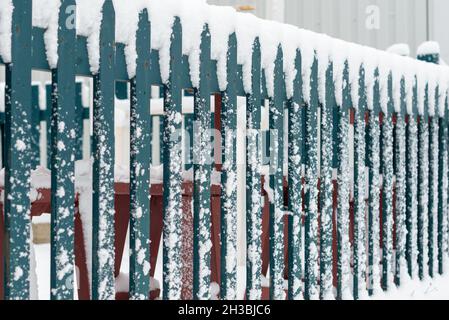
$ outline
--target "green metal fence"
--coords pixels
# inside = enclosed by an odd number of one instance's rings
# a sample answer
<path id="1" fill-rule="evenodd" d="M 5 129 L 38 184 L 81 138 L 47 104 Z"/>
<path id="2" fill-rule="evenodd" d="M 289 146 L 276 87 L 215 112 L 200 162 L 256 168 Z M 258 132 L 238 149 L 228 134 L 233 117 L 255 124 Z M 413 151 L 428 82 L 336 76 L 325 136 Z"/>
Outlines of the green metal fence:
<path id="1" fill-rule="evenodd" d="M 237 96 L 246 96 L 246 231 L 247 239 L 246 298 L 256 300 L 262 297 L 262 163 L 261 106 L 269 99 L 270 175 L 264 177 L 273 191 L 269 219 L 270 298 L 306 299 L 330 298 L 335 284 L 338 299 L 372 294 L 379 287 L 386 291 L 393 283 L 401 285 L 403 260 L 410 277 L 443 272 L 447 246 L 448 139 L 447 92 L 427 88 L 425 102 L 445 103 L 445 115 L 428 116 L 427 107 L 419 114 L 416 82 L 410 109 L 402 79 L 400 106 L 395 105 L 392 74 L 386 83 L 380 83 L 379 70 L 375 70 L 375 82 L 369 85 L 365 80 L 367 70 L 362 65 L 359 71 L 357 101 L 353 101 L 348 62 L 342 71 L 344 87 L 335 86 L 333 61 L 326 66 L 326 97 L 319 96 L 319 60 L 315 57 L 309 78 L 303 78 L 301 52 L 298 47 L 295 63 L 297 74 L 293 82 L 293 97 L 287 98 L 283 65 L 283 48 L 279 45 L 274 70 L 274 95 L 268 95 L 258 38 L 253 44 L 252 67 L 252 94 L 244 90 L 242 66 L 237 63 L 237 41 L 235 33 L 229 37 L 227 61 L 228 88 L 223 92 L 219 89 L 216 61 L 211 59 L 211 36 L 205 24 L 201 39 L 200 85 L 194 89 L 189 74 L 189 61 L 182 53 L 182 22 L 176 18 L 172 29 L 170 55 L 170 76 L 167 84 L 160 79 L 159 52 L 150 49 L 151 28 L 146 10 L 141 12 L 137 34 L 137 73 L 131 80 L 127 73 L 124 44 L 115 42 L 115 15 L 112 0 L 105 1 L 100 36 L 100 62 L 98 74 L 91 74 L 87 49 L 87 39 L 61 23 L 58 30 L 58 66 L 51 70 L 45 54 L 44 30 L 31 25 L 32 0 L 14 0 L 11 62 L 6 64 L 6 108 L 2 123 L 5 176 L 4 203 L 5 235 L 2 239 L 5 299 L 30 299 L 30 171 L 39 161 L 37 122 L 46 121 L 51 136 L 48 153 L 52 179 L 51 299 L 73 299 L 75 290 L 69 284 L 74 272 L 74 162 L 80 158 L 81 127 L 88 114 L 80 99 L 80 89 L 75 76 L 93 77 L 93 224 L 92 299 L 114 299 L 114 154 L 121 150 L 114 150 L 114 101 L 116 83 L 131 83 L 130 232 L 130 298 L 149 299 L 150 207 L 149 203 L 152 125 L 150 111 L 150 86 L 161 86 L 164 98 L 164 135 L 162 145 L 164 172 L 163 299 L 181 298 L 181 240 L 183 166 L 181 140 L 176 134 L 182 127 L 182 89 L 193 88 L 195 102 L 193 120 L 200 127 L 192 141 L 194 181 L 193 211 L 194 221 L 194 274 L 193 295 L 195 299 L 210 299 L 211 220 L 210 183 L 212 170 L 210 140 L 207 130 L 212 128 L 210 98 L 214 94 L 221 95 L 222 151 L 221 200 L 221 299 L 237 299 L 237 236 L 236 142 L 233 133 L 237 126 Z M 52 84 L 48 87 L 51 109 L 40 111 L 36 102 L 37 88 L 31 85 L 31 73 L 34 69 L 52 72 Z M 58 21 L 66 21 L 68 14 L 66 8 L 75 4 L 75 0 L 63 0 Z M 381 85 L 388 89 L 388 109 L 381 111 Z M 303 82 L 310 84 L 310 100 L 303 97 Z M 349 166 L 349 150 L 354 149 L 354 167 Z M 371 86 L 373 102 L 368 103 L 367 87 Z M 354 140 L 349 139 L 349 127 L 354 126 Z M 284 234 L 284 214 L 288 214 L 287 230 Z M 338 92 L 343 98 L 339 106 L 334 95 Z M 350 176 L 352 169 L 354 177 L 352 198 Z M 288 247 L 287 261 L 283 258 L 286 243 Z M 283 159 L 283 150 L 287 145 L 288 157 Z M 284 200 L 284 181 L 289 187 Z M 288 132 L 288 141 L 284 141 L 284 129 Z M 288 126 L 283 125 L 288 113 Z"/>

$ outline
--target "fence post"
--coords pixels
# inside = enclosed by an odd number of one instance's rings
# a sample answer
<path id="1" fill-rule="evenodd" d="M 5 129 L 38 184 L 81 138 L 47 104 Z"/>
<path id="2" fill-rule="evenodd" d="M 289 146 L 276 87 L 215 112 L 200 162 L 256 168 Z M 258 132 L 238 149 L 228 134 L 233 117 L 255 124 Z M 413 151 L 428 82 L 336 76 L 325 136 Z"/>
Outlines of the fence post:
<path id="1" fill-rule="evenodd" d="M 350 253 L 349 230 L 349 207 L 350 201 L 349 178 L 349 111 L 352 106 L 351 95 L 351 89 L 349 79 L 349 68 L 348 61 L 345 61 L 343 73 L 343 87 L 335 90 L 342 90 L 342 105 L 337 107 L 338 109 L 336 114 L 337 118 L 338 127 L 336 128 L 337 132 L 338 163 L 337 168 L 338 199 L 337 210 L 337 255 L 338 259 L 337 270 L 337 300 L 347 299 L 348 284 L 350 275 Z"/>
<path id="2" fill-rule="evenodd" d="M 150 78 L 150 56 L 151 52 L 150 41 L 151 28 L 148 19 L 148 13 L 145 8 L 139 15 L 139 22 L 136 37 L 137 49 L 136 74 L 131 81 L 130 131 L 130 246 L 129 295 L 131 299 L 140 300 L 145 300 L 149 299 L 150 285 L 150 198 L 150 168 L 152 155 L 151 150 L 152 120 L 150 110 L 151 87 Z"/>
<path id="3" fill-rule="evenodd" d="M 379 227 L 380 183 L 380 165 L 380 127 L 379 122 L 380 102 L 379 70 L 377 67 L 374 73 L 373 102 L 373 110 L 369 110 L 369 118 L 367 126 L 366 144 L 367 152 L 367 157 L 369 189 L 368 227 L 368 293 L 371 297 L 378 288 L 380 284 L 379 275 L 379 237 L 380 231 Z"/>
<path id="4" fill-rule="evenodd" d="M 164 110 L 165 108 L 164 129 L 163 166 L 164 184 L 163 188 L 164 210 L 164 228 L 163 232 L 164 236 L 163 244 L 164 248 L 163 271 L 164 284 L 163 293 L 164 300 L 178 300 L 181 296 L 181 281 L 182 277 L 181 254 L 181 247 L 182 197 L 182 160 L 181 133 L 182 125 L 181 121 L 182 113 L 182 90 L 180 81 L 182 58 L 182 30 L 180 19 L 176 16 L 172 29 L 170 53 L 171 58 L 170 63 L 170 71 L 169 80 L 164 89 Z"/>
<path id="5" fill-rule="evenodd" d="M 285 300 L 284 285 L 284 212 L 285 214 L 283 185 L 284 175 L 283 169 L 284 159 L 284 125 L 285 103 L 284 99 L 285 93 L 285 82 L 283 72 L 283 56 L 282 47 L 279 45 L 274 68 L 274 97 L 270 98 L 269 107 L 270 136 L 272 137 L 270 145 L 270 187 L 273 191 L 273 202 L 270 203 L 270 298 L 277 300 Z"/>
<path id="6" fill-rule="evenodd" d="M 365 138 L 366 125 L 365 121 L 367 106 L 367 101 L 365 75 L 365 68 L 361 64 L 359 74 L 358 105 L 354 115 L 354 241 L 354 248 L 353 291 L 354 300 L 358 300 L 362 296 L 361 291 L 366 292 L 366 236 L 366 188 L 365 159 L 366 155 Z"/>
<path id="7" fill-rule="evenodd" d="M 319 100 L 318 93 L 318 60 L 315 53 L 314 59 L 311 71 L 310 86 L 310 100 L 306 105 L 306 128 L 305 145 L 306 151 L 305 155 L 306 169 L 305 184 L 307 188 L 305 194 L 305 287 L 304 298 L 307 300 L 318 299 L 319 295 L 317 284 L 319 272 L 318 261 L 318 167 L 318 141 L 317 137 L 318 123 L 318 116 L 317 118 Z"/>
<path id="8" fill-rule="evenodd" d="M 406 158 L 406 118 L 407 106 L 405 86 L 405 79 L 403 76 L 400 81 L 400 111 L 395 113 L 396 119 L 396 124 L 394 128 L 394 158 L 393 162 L 394 168 L 394 172 L 396 176 L 396 192 L 395 209 L 396 243 L 395 266 L 395 273 L 394 282 L 397 287 L 401 286 L 401 281 L 403 274 L 403 261 L 405 261 L 406 239 L 407 234 L 406 217 L 407 208 L 406 179 L 407 179 L 406 172 L 407 165 Z"/>
<path id="9" fill-rule="evenodd" d="M 295 67 L 297 72 L 293 86 L 293 96 L 288 102 L 288 181 L 288 209 L 290 213 L 288 227 L 288 300 L 297 300 L 301 298 L 302 276 L 303 276 L 302 263 L 302 254 L 303 250 L 302 239 L 302 231 L 303 203 L 302 194 L 303 190 L 302 185 L 302 179 L 303 147 L 304 141 L 303 132 L 301 127 L 304 121 L 304 104 L 302 92 L 302 58 L 299 49 L 296 54 L 295 63 Z"/>
<path id="10" fill-rule="evenodd" d="M 75 5 L 75 1 L 71 0 L 62 1 L 59 13 L 58 44 L 58 64 L 52 71 L 51 136 L 51 205 L 52 228 L 51 233 L 51 299 L 56 300 L 66 300 L 73 299 L 74 263 L 74 211 L 75 195 L 74 180 L 75 160 L 74 149 L 76 136 L 75 131 L 76 126 L 74 121 L 75 115 L 75 48 L 76 30 L 67 26 L 66 21 L 72 13 L 70 7 Z"/>
<path id="11" fill-rule="evenodd" d="M 112 0 L 106 0 L 103 6 L 103 15 L 100 33 L 100 58 L 99 71 L 94 77 L 93 136 L 93 151 L 94 155 L 93 172 L 93 239 L 92 296 L 93 300 L 115 300 L 114 255 L 115 222 L 114 195 L 114 112 L 115 86 L 114 72 L 115 58 L 115 14 Z"/>
<path id="12" fill-rule="evenodd" d="M 194 256 L 193 287 L 194 299 L 203 300 L 210 299 L 210 278 L 211 272 L 210 268 L 211 250 L 211 208 L 210 203 L 211 185 L 210 181 L 212 162 L 211 134 L 210 132 L 211 126 L 210 85 L 211 43 L 209 28 L 206 24 L 201 35 L 200 74 L 200 80 L 199 87 L 194 90 L 194 138 L 193 151 L 194 185 L 193 206 L 194 228 Z"/>
<path id="13" fill-rule="evenodd" d="M 31 140 L 31 117 L 32 113 L 31 98 L 31 54 L 32 0 L 13 0 L 14 9 L 12 16 L 12 30 L 16 30 L 11 34 L 11 63 L 6 64 L 5 139 L 6 160 L 5 167 L 5 204 L 4 208 L 5 214 L 5 298 L 9 300 L 30 299 L 31 295 L 30 290 L 30 202 L 29 198 L 30 186 L 31 156 L 30 144 Z"/>
<path id="14" fill-rule="evenodd" d="M 228 300 L 235 300 L 237 297 L 237 198 L 237 188 L 236 184 L 237 166 L 236 158 L 237 154 L 236 141 L 237 117 L 237 95 L 236 91 L 237 75 L 237 41 L 236 34 L 234 33 L 229 37 L 228 44 L 227 67 L 227 87 L 222 93 L 222 111 L 221 115 L 222 131 L 222 144 L 223 148 L 222 157 L 222 174 L 221 197 L 222 201 L 221 210 L 221 237 L 222 241 L 221 250 L 221 298 Z"/>
<path id="15" fill-rule="evenodd" d="M 260 300 L 262 295 L 262 285 L 261 281 L 262 271 L 262 245 L 261 241 L 262 225 L 261 174 L 261 160 L 262 148 L 260 143 L 261 103 L 262 99 L 261 92 L 261 58 L 260 43 L 257 37 L 254 42 L 252 56 L 252 90 L 251 94 L 247 94 L 246 123 L 247 123 L 246 142 L 246 215 L 247 237 L 247 280 L 246 295 L 248 300 Z"/>
<path id="16" fill-rule="evenodd" d="M 382 286 L 384 291 L 388 291 L 392 277 L 392 267 L 391 262 L 393 251 L 393 174 L 393 138 L 393 115 L 394 111 L 393 90 L 393 82 L 391 71 L 388 76 L 387 91 L 387 105 L 381 107 L 385 110 L 382 114 L 381 133 L 381 170 L 382 178 L 382 234 Z"/>

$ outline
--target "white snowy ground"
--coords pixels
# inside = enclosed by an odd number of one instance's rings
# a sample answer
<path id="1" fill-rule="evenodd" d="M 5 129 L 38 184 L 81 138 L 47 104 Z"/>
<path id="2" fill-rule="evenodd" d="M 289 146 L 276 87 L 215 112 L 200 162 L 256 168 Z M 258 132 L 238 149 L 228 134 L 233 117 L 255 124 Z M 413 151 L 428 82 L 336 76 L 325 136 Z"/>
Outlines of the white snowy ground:
<path id="1" fill-rule="evenodd" d="M 443 276 L 438 275 L 433 279 L 427 279 L 423 281 L 410 280 L 405 282 L 400 289 L 393 288 L 387 293 L 381 292 L 371 299 L 384 300 L 449 300 L 449 271 Z M 46 300 L 50 297 L 50 244 L 44 244 L 42 245 L 34 245 L 37 263 L 37 279 L 38 283 L 39 299 Z M 239 297 L 243 297 L 245 289 L 245 267 L 239 267 L 238 272 L 238 291 Z M 161 259 L 158 259 L 155 276 L 159 281 L 162 287 L 162 264 Z M 127 252 L 125 252 L 122 264 L 122 271 L 127 272 L 128 267 Z"/>

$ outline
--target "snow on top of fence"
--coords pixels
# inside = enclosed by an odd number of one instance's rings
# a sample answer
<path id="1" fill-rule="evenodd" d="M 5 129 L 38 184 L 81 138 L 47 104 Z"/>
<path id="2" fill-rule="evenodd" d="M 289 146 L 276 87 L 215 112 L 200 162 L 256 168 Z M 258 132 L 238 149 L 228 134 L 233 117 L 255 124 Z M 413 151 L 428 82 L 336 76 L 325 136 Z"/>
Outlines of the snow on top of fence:
<path id="1" fill-rule="evenodd" d="M 217 61 L 217 73 L 220 89 L 225 91 L 227 84 L 227 56 L 229 36 L 235 32 L 238 44 L 237 53 L 238 62 L 243 68 L 243 81 L 245 92 L 252 93 L 252 79 L 251 75 L 253 47 L 256 37 L 260 42 L 262 67 L 265 73 L 267 93 L 271 97 L 274 93 L 274 64 L 279 46 L 282 47 L 287 98 L 293 96 L 293 81 L 296 75 L 295 61 L 297 50 L 301 53 L 302 62 L 303 94 L 306 101 L 310 100 L 310 82 L 311 68 L 315 58 L 318 60 L 319 72 L 318 82 L 320 100 L 324 102 L 325 92 L 325 73 L 330 61 L 333 63 L 335 91 L 337 105 L 342 105 L 343 72 L 346 61 L 348 64 L 352 98 L 354 107 L 358 108 L 359 72 L 361 65 L 365 70 L 365 79 L 369 109 L 373 109 L 373 99 L 374 71 L 378 68 L 381 93 L 381 105 L 384 112 L 388 103 L 388 78 L 391 72 L 393 77 L 394 99 L 396 103 L 400 96 L 400 80 L 405 78 L 408 107 L 410 112 L 414 86 L 416 77 L 418 88 L 418 102 L 420 114 L 424 112 L 424 91 L 427 85 L 432 89 L 438 85 L 441 93 L 440 98 L 443 102 L 447 93 L 449 78 L 449 71 L 447 67 L 436 66 L 404 56 L 409 50 L 403 45 L 394 46 L 387 52 L 340 40 L 289 25 L 263 20 L 250 14 L 236 12 L 233 8 L 208 5 L 205 0 L 137 0 L 131 1 L 113 0 L 116 17 L 116 41 L 125 44 L 125 51 L 128 73 L 131 78 L 135 75 L 136 63 L 136 34 L 138 26 L 139 14 L 146 7 L 152 27 L 151 48 L 159 51 L 161 75 L 162 80 L 165 84 L 169 79 L 170 50 L 173 22 L 178 16 L 182 25 L 183 54 L 189 57 L 190 75 L 194 87 L 199 87 L 199 76 L 201 35 L 206 24 L 209 26 L 211 41 L 211 58 Z M 99 64 L 99 39 L 103 5 L 105 0 L 76 0 L 77 8 L 77 34 L 87 37 L 89 60 L 92 72 L 97 73 Z M 55 67 L 57 63 L 57 28 L 60 0 L 33 0 L 33 25 L 46 29 L 45 40 L 47 55 L 50 67 Z M 6 63 L 11 59 L 10 48 L 12 0 L 0 0 L 0 55 Z M 422 45 L 418 51 L 419 55 L 439 52 L 439 45 L 433 41 Z M 429 114 L 434 115 L 435 101 L 429 101 Z M 445 106 L 440 105 L 440 114 Z"/>
<path id="2" fill-rule="evenodd" d="M 399 55 L 400 56 L 410 56 L 410 52 L 411 53 L 409 45 L 404 43 L 400 43 L 390 46 L 387 50 L 388 52 Z"/>

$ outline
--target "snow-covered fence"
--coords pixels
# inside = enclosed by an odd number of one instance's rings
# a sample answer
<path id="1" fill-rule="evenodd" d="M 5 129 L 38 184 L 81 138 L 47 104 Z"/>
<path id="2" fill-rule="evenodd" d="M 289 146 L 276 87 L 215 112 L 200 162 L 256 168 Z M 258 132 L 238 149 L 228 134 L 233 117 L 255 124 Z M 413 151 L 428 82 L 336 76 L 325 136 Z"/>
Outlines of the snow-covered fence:
<path id="1" fill-rule="evenodd" d="M 219 95 L 222 144 L 221 191 L 221 269 L 220 298 L 236 300 L 238 291 L 237 252 L 246 250 L 246 299 L 261 299 L 263 291 L 262 240 L 262 187 L 269 197 L 269 240 L 270 298 L 293 299 L 333 299 L 333 285 L 337 285 L 337 299 L 360 298 L 399 284 L 404 278 L 442 273 L 448 250 L 448 160 L 448 96 L 449 72 L 447 68 L 351 44 L 281 24 L 263 21 L 227 8 L 208 6 L 202 0 L 177 1 L 46 0 L 0 0 L 0 62 L 6 66 L 5 113 L 4 130 L 5 180 L 3 193 L 5 233 L 2 243 L 6 300 L 31 298 L 30 281 L 30 177 L 37 155 L 34 139 L 31 69 L 46 70 L 52 73 L 51 144 L 50 149 L 52 231 L 51 290 L 52 299 L 73 299 L 74 256 L 75 164 L 80 128 L 75 76 L 93 77 L 92 201 L 91 237 L 91 291 L 93 299 L 115 299 L 114 250 L 114 153 L 114 124 L 115 82 L 130 82 L 130 261 L 129 294 L 132 299 L 147 299 L 150 291 L 150 192 L 151 138 L 151 86 L 161 86 L 164 98 L 163 181 L 163 299 L 180 299 L 182 291 L 183 171 L 191 166 L 184 159 L 193 158 L 193 298 L 211 299 L 211 266 L 212 230 L 211 185 L 213 164 L 211 160 L 211 95 Z M 237 194 L 237 124 L 240 117 L 246 119 L 245 194 Z M 190 147 L 182 151 L 182 90 L 194 88 L 194 105 Z M 263 161 L 261 125 L 262 106 L 267 105 L 270 134 L 269 162 Z M 237 246 L 238 200 L 245 196 L 246 248 Z M 238 113 L 237 96 L 246 97 L 246 112 Z M 284 200 L 284 182 L 289 189 Z M 289 252 L 284 262 L 285 242 Z"/>

